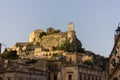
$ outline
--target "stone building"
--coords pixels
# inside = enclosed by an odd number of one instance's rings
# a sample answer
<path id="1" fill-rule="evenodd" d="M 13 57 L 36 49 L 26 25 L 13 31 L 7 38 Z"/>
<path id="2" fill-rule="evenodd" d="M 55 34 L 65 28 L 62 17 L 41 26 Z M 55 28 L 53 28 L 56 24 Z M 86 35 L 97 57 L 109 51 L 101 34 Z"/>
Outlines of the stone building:
<path id="1" fill-rule="evenodd" d="M 36 30 L 35 30 L 30 34 L 29 38 L 29 42 L 39 42 L 39 37 L 40 33 L 44 32 L 42 31 L 44 30 L 38 29 Z"/>
<path id="2" fill-rule="evenodd" d="M 105 80 L 107 79 L 107 75 L 105 70 L 99 66 L 97 66 L 94 64 L 91 65 L 85 64 L 84 63 L 82 60 L 82 59 L 84 55 L 85 54 L 75 53 L 67 53 L 65 57 L 66 58 L 64 58 L 57 60 L 53 60 L 49 62 L 49 66 L 48 70 L 50 71 L 49 75 L 48 80 Z"/>
<path id="3" fill-rule="evenodd" d="M 61 76 L 62 79 L 60 80 L 106 80 L 105 77 L 105 72 L 104 72 L 100 69 L 93 68 L 88 66 L 82 65 L 65 65 L 67 66 L 63 66 L 62 71 L 62 78 Z"/>
<path id="4" fill-rule="evenodd" d="M 85 51 L 82 47 L 81 41 L 78 40 L 74 29 L 75 25 L 73 23 L 69 23 L 68 26 L 68 31 L 64 32 L 59 31 L 61 30 L 56 30 L 53 28 L 48 28 L 46 32 L 43 32 L 45 31 L 39 29 L 34 31 L 30 34 L 29 41 L 30 42 L 17 42 L 13 48 L 9 50 L 16 50 L 18 55 L 19 55 L 19 59 L 10 64 L 10 67 L 7 63 L 9 62 L 5 62 L 3 72 L 0 73 L 1 74 L 0 76 L 6 76 L 0 78 L 6 78 L 4 80 L 8 79 L 9 80 L 15 80 L 15 78 L 19 80 L 30 80 L 30 78 L 32 78 L 31 80 L 106 80 L 107 65 L 106 63 L 107 61 L 105 57 L 101 57 L 100 55 L 96 55 L 93 53 L 89 51 Z M 38 61 L 34 63 L 30 63 L 31 60 L 35 60 Z M 21 75 L 24 74 L 23 76 Z M 16 70 L 15 68 L 16 66 Z M 32 66 L 32 70 L 31 68 Z"/>
<path id="5" fill-rule="evenodd" d="M 42 74 L 41 71 L 37 71 L 39 70 L 35 71 L 37 73 L 30 72 L 16 71 L 8 71 L 2 72 L 1 80 L 47 80 L 47 79 L 46 75 Z"/>
<path id="6" fill-rule="evenodd" d="M 44 36 L 40 37 L 39 37 L 43 31 L 41 30 L 39 30 L 41 31 L 37 30 L 38 31 L 37 34 L 35 29 L 35 31 L 30 34 L 30 36 L 29 40 L 33 40 L 33 36 L 35 40 L 33 41 L 28 41 L 31 42 L 39 42 L 40 44 L 44 49 L 53 50 L 58 47 L 59 47 L 63 44 L 67 42 L 67 43 L 71 43 L 75 44 L 73 45 L 75 48 L 76 50 L 76 48 L 81 49 L 82 45 L 80 41 L 77 39 L 74 29 L 74 24 L 73 23 L 69 23 L 68 26 L 68 31 L 64 32 L 59 31 L 61 30 L 56 30 L 53 28 L 48 28 L 46 33 L 45 31 L 44 34 L 45 32 Z M 34 32 L 34 37 L 33 35 Z M 38 36 L 35 36 L 36 35 Z"/>
<path id="7" fill-rule="evenodd" d="M 33 66 L 28 65 L 23 63 L 19 63 L 18 59 L 17 61 L 14 61 L 4 60 L 4 64 L 2 64 L 0 65 L 4 67 L 0 68 L 0 80 L 47 80 L 47 78 L 48 72 L 44 71 L 40 69 L 37 69 Z"/>
<path id="8" fill-rule="evenodd" d="M 76 36 L 74 28 L 76 26 L 72 23 L 69 23 L 68 26 L 68 31 L 64 32 L 59 31 L 61 30 L 56 30 L 53 28 L 49 28 L 48 27 L 47 32 L 45 32 L 42 30 L 41 29 L 35 30 L 30 34 L 29 38 L 29 42 L 17 42 L 13 47 L 11 50 L 16 50 L 18 55 L 29 54 L 39 53 L 38 54 L 45 52 L 43 51 L 47 52 L 59 50 L 60 52 L 63 51 L 68 51 L 68 49 L 70 53 L 70 51 L 75 52 L 81 52 L 83 50 L 82 46 L 81 41 L 78 40 Z"/>
<path id="9" fill-rule="evenodd" d="M 119 69 L 120 65 L 120 28 L 118 25 L 118 29 L 117 27 L 115 35 L 115 40 L 113 48 L 109 57 L 109 80 L 119 80 L 120 78 L 120 67 Z"/>

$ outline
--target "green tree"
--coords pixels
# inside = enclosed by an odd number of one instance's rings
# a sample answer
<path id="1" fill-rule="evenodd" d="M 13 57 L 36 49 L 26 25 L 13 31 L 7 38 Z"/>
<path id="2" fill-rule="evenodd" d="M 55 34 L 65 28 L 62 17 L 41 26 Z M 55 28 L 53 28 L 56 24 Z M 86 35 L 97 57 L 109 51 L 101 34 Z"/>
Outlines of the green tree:
<path id="1" fill-rule="evenodd" d="M 70 43 L 66 41 L 66 42 L 59 47 L 58 48 L 59 50 L 63 50 L 67 52 L 71 52 L 72 51 L 71 44 L 72 43 Z"/>
<path id="2" fill-rule="evenodd" d="M 86 52 L 84 48 L 78 49 L 77 47 L 76 52 L 85 53 Z"/>
<path id="3" fill-rule="evenodd" d="M 4 53 L 0 56 L 3 58 L 8 59 L 18 59 L 20 57 L 17 55 L 17 51 L 13 50 L 14 51 L 8 51 L 2 52 Z"/>
<path id="4" fill-rule="evenodd" d="M 39 38 L 41 38 L 46 35 L 46 32 L 42 32 L 42 34 L 41 32 Z"/>

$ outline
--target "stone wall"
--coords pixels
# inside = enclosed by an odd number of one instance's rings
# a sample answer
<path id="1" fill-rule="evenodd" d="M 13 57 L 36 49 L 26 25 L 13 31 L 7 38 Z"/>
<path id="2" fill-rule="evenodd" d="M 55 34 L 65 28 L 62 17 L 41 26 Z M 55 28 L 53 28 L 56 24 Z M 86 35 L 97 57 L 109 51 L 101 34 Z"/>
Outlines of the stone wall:
<path id="1" fill-rule="evenodd" d="M 39 74 L 41 75 L 37 74 L 28 73 L 26 72 L 27 73 L 19 72 L 5 72 L 4 75 L 3 80 L 47 80 L 47 76 L 43 75 Z"/>
<path id="2" fill-rule="evenodd" d="M 62 43 L 59 43 L 61 39 L 65 38 L 63 39 L 67 40 L 67 33 L 56 33 L 58 34 L 53 34 L 41 37 L 43 38 L 39 40 L 41 41 L 40 42 L 42 46 L 46 49 L 51 49 L 49 48 L 60 46 L 58 45 Z M 65 41 L 64 40 L 64 42 L 65 42 Z"/>
<path id="3" fill-rule="evenodd" d="M 34 30 L 29 36 L 29 42 L 39 42 L 39 37 L 41 32 L 42 34 L 43 30 L 39 29 L 36 30 Z"/>

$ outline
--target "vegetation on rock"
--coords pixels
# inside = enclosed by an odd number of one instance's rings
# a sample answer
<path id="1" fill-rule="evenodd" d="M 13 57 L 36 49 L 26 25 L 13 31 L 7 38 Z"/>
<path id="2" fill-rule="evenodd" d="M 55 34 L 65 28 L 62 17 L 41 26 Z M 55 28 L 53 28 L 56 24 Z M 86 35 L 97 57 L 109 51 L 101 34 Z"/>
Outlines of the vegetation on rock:
<path id="1" fill-rule="evenodd" d="M 46 35 L 46 32 L 42 32 L 42 34 L 41 32 L 39 38 L 41 38 Z"/>
<path id="2" fill-rule="evenodd" d="M 18 59 L 20 57 L 17 55 L 17 51 L 13 50 L 14 51 L 6 51 L 1 54 L 1 57 L 5 59 Z"/>
<path id="3" fill-rule="evenodd" d="M 56 30 L 52 31 L 48 33 L 47 34 L 47 35 L 59 33 L 62 31 L 59 30 Z"/>

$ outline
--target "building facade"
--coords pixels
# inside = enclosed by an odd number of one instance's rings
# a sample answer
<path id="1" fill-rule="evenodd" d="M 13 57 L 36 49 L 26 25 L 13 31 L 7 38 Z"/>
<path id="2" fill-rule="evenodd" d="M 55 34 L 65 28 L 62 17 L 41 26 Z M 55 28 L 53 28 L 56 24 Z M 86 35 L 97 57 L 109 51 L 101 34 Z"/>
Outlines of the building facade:
<path id="1" fill-rule="evenodd" d="M 119 80 L 120 78 L 120 67 L 119 69 L 120 65 L 120 28 L 118 25 L 118 27 L 115 32 L 116 32 L 115 34 L 115 38 L 114 42 L 115 40 L 113 48 L 109 57 L 109 80 Z"/>
<path id="2" fill-rule="evenodd" d="M 10 60 L 2 60 L 3 65 L 2 63 L 1 65 L 0 72 L 0 80 L 47 80 L 47 78 L 48 72 L 44 71 L 45 70 L 38 69 L 33 66 L 23 63 L 25 62 L 20 62 L 20 60 L 15 61 L 13 60 L 14 61 Z"/>
<path id="3" fill-rule="evenodd" d="M 0 78 L 3 80 L 105 80 L 108 78 L 106 77 L 107 71 L 107 66 L 106 62 L 107 62 L 106 58 L 99 55 L 95 55 L 93 52 L 87 51 L 83 48 L 82 47 L 81 41 L 78 40 L 74 29 L 75 25 L 73 23 L 69 23 L 68 26 L 68 31 L 64 32 L 59 31 L 61 30 L 56 30 L 53 28 L 48 28 L 46 33 L 44 31 L 39 29 L 34 31 L 30 34 L 29 42 L 20 42 L 16 43 L 14 47 L 9 50 L 16 50 L 18 55 L 19 55 L 19 59 L 17 61 L 11 60 L 10 64 L 9 61 L 5 61 L 1 68 Z"/>

